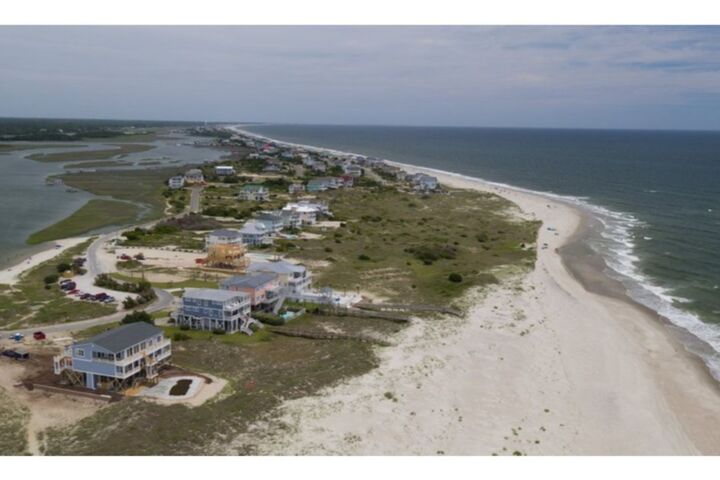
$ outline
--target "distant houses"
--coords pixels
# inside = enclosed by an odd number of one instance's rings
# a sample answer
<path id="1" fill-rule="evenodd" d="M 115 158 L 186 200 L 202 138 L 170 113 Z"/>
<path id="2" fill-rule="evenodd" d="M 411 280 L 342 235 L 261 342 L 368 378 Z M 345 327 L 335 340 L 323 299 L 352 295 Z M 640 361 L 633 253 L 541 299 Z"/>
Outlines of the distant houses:
<path id="1" fill-rule="evenodd" d="M 248 220 L 239 231 L 243 244 L 251 246 L 260 246 L 272 243 L 271 235 L 273 231 L 267 228 L 263 223 L 253 220 Z"/>
<path id="2" fill-rule="evenodd" d="M 278 232 L 283 229 L 286 225 L 283 217 L 281 213 L 276 211 L 264 211 L 266 212 L 261 212 L 255 215 L 253 218 L 255 222 L 260 223 L 269 231 L 274 232 Z"/>
<path id="3" fill-rule="evenodd" d="M 289 185 L 288 189 L 288 193 L 292 195 L 297 194 L 299 194 L 305 192 L 305 187 L 306 186 L 301 183 L 293 183 Z"/>
<path id="4" fill-rule="evenodd" d="M 405 178 L 413 185 L 414 190 L 421 191 L 425 192 L 437 190 L 439 186 L 438 178 L 423 173 L 416 173 L 418 174 L 409 175 Z"/>
<path id="5" fill-rule="evenodd" d="M 204 182 L 204 175 L 200 169 L 189 169 L 185 174 L 185 184 L 196 184 Z"/>
<path id="6" fill-rule="evenodd" d="M 164 337 L 162 330 L 144 321 L 125 325 L 106 331 L 86 340 L 76 342 L 66 348 L 64 353 L 53 358 L 54 374 L 65 376 L 70 382 L 94 390 L 100 389 L 118 391 L 131 385 L 136 378 L 155 379 L 161 367 L 168 362 L 171 355 L 171 341 Z"/>
<path id="7" fill-rule="evenodd" d="M 267 201 L 269 198 L 269 189 L 263 185 L 259 184 L 245 184 L 238 195 L 239 199 L 250 201 Z"/>
<path id="8" fill-rule="evenodd" d="M 214 169 L 216 175 L 219 176 L 231 176 L 236 174 L 234 167 L 226 165 L 217 165 Z"/>
<path id="9" fill-rule="evenodd" d="M 344 173 L 353 177 L 359 177 L 363 175 L 363 169 L 359 165 L 351 164 L 347 164 L 343 166 L 343 169 Z"/>
<path id="10" fill-rule="evenodd" d="M 171 177 L 168 181 L 168 187 L 172 189 L 180 189 L 184 187 L 185 183 L 185 177 L 182 175 L 178 175 Z"/>
<path id="11" fill-rule="evenodd" d="M 278 282 L 284 293 L 287 297 L 292 299 L 307 293 L 311 289 L 312 279 L 311 274 L 305 266 L 292 263 L 285 260 L 271 260 L 267 261 L 251 262 L 248 268 L 248 273 L 272 273 L 278 275 Z"/>
<path id="12" fill-rule="evenodd" d="M 322 203 L 305 201 L 299 202 L 290 202 L 283 208 L 283 212 L 288 212 L 288 215 L 293 214 L 297 216 L 297 219 L 301 225 L 312 225 L 316 223 L 320 215 L 327 215 L 329 211 L 326 204 Z"/>
<path id="13" fill-rule="evenodd" d="M 250 335 L 253 333 L 249 326 L 255 321 L 250 317 L 251 305 L 250 297 L 246 294 L 241 292 L 218 289 L 200 288 L 187 288 L 183 294 L 180 307 L 176 313 L 176 321 L 179 326 L 185 326 L 191 329 L 210 331 L 219 331 L 230 334 L 240 331 Z"/>

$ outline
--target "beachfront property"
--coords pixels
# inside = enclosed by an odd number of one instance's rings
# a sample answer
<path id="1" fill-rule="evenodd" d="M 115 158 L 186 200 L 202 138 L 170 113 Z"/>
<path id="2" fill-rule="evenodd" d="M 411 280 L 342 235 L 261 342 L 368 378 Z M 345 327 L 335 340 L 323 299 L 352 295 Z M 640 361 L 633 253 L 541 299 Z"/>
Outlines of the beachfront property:
<path id="1" fill-rule="evenodd" d="M 215 166 L 214 170 L 216 175 L 219 176 L 231 176 L 236 174 L 234 167 L 226 165 L 217 165 L 219 166 Z"/>
<path id="2" fill-rule="evenodd" d="M 130 386 L 137 380 L 145 378 L 151 380 L 157 377 L 160 367 L 167 363 L 171 355 L 171 341 L 164 337 L 162 330 L 146 322 L 136 322 L 103 332 L 87 340 L 76 342 L 66 348 L 64 353 L 53 358 L 54 374 L 65 376 L 70 382 L 94 390 L 101 389 L 118 391 Z"/>
<path id="3" fill-rule="evenodd" d="M 327 170 L 327 166 L 324 162 L 315 160 L 314 160 L 308 165 L 307 166 L 312 170 L 318 172 L 323 173 Z"/>
<path id="4" fill-rule="evenodd" d="M 184 187 L 185 183 L 185 177 L 181 175 L 177 175 L 172 177 L 168 180 L 168 187 L 172 189 L 179 189 Z"/>
<path id="5" fill-rule="evenodd" d="M 180 326 L 186 326 L 191 329 L 209 331 L 222 331 L 229 334 L 240 331 L 251 335 L 250 324 L 255 321 L 250 318 L 251 305 L 249 296 L 243 292 L 205 288 L 187 288 L 183 295 L 180 306 L 176 313 L 176 323 Z"/>
<path id="6" fill-rule="evenodd" d="M 289 185 L 288 189 L 288 193 L 293 195 L 295 194 L 299 194 L 305 192 L 305 185 L 301 183 L 293 183 Z"/>
<path id="7" fill-rule="evenodd" d="M 271 173 L 278 173 L 282 171 L 283 167 L 281 162 L 275 159 L 268 159 L 265 161 L 265 165 L 262 172 Z"/>
<path id="8" fill-rule="evenodd" d="M 434 191 L 439 187 L 439 183 L 437 178 L 423 173 L 416 173 L 418 174 L 408 175 L 407 180 L 412 184 L 414 189 L 420 191 Z"/>
<path id="9" fill-rule="evenodd" d="M 247 273 L 272 273 L 277 275 L 279 284 L 284 294 L 289 298 L 293 298 L 299 295 L 306 293 L 310 290 L 312 282 L 312 278 L 311 274 L 305 266 L 292 263 L 286 260 L 279 259 L 277 260 L 251 262 L 247 269 Z"/>
<path id="10" fill-rule="evenodd" d="M 184 176 L 186 184 L 195 184 L 204 182 L 204 176 L 201 170 L 194 168 L 196 169 L 191 169 L 186 172 Z"/>
<path id="11" fill-rule="evenodd" d="M 282 215 L 279 211 L 265 211 L 257 214 L 253 218 L 255 221 L 264 225 L 267 230 L 273 232 L 278 232 L 285 227 L 285 221 Z"/>
<path id="12" fill-rule="evenodd" d="M 255 184 L 245 184 L 238 195 L 239 199 L 250 201 L 267 201 L 269 198 L 269 189 L 263 185 Z"/>
<path id="13" fill-rule="evenodd" d="M 363 175 L 363 169 L 359 165 L 351 164 L 347 164 L 343 166 L 343 169 L 344 173 L 353 177 L 359 177 Z"/>
<path id="14" fill-rule="evenodd" d="M 307 184 L 307 192 L 320 192 L 325 191 L 329 189 L 335 189 L 340 187 L 342 182 L 339 178 L 333 177 L 317 177 L 309 180 Z"/>
<path id="15" fill-rule="evenodd" d="M 271 235 L 273 231 L 267 228 L 264 224 L 254 220 L 248 220 L 239 231 L 242 243 L 251 246 L 259 246 L 272 243 Z"/>
<path id="16" fill-rule="evenodd" d="M 246 296 L 250 299 L 250 304 L 253 309 L 264 307 L 271 303 L 273 303 L 279 299 L 279 294 L 281 289 L 278 274 L 267 272 L 248 275 L 240 275 L 231 277 L 221 280 L 219 285 L 221 289 L 232 292 L 239 292 Z"/>
<path id="17" fill-rule="evenodd" d="M 290 202 L 283 207 L 283 212 L 289 212 L 285 215 L 294 215 L 301 225 L 312 225 L 316 223 L 320 215 L 328 215 L 329 211 L 325 203 L 304 201 L 298 202 Z"/>

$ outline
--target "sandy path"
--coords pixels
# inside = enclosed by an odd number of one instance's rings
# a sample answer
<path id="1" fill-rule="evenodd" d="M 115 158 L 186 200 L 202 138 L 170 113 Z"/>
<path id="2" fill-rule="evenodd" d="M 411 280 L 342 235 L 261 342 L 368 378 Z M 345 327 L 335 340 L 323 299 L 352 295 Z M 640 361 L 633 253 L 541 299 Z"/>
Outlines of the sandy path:
<path id="1" fill-rule="evenodd" d="M 504 284 L 474 297 L 474 306 L 466 318 L 416 322 L 400 334 L 396 347 L 380 349 L 381 367 L 313 397 L 286 402 L 268 428 L 253 431 L 253 438 L 242 436 L 228 446 L 230 452 L 246 441 L 260 441 L 260 452 L 278 454 L 642 454 L 720 453 L 720 404 L 717 386 L 694 358 L 687 354 L 662 323 L 631 303 L 587 292 L 566 270 L 555 248 L 565 244 L 582 219 L 575 209 L 540 197 L 451 176 L 440 176 L 444 184 L 497 192 L 519 205 L 524 212 L 543 221 L 538 244 L 548 243 L 549 248 L 538 250 L 537 266 L 530 274 L 511 277 Z"/>

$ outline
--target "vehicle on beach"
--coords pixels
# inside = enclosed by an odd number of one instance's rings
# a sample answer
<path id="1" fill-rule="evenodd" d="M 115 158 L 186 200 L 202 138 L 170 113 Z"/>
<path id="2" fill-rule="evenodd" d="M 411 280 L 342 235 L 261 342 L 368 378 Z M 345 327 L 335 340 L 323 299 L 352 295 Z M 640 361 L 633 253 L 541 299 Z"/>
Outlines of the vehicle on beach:
<path id="1" fill-rule="evenodd" d="M 33 333 L 33 338 L 38 341 L 41 341 L 46 339 L 46 335 L 44 332 L 40 331 L 37 331 Z"/>

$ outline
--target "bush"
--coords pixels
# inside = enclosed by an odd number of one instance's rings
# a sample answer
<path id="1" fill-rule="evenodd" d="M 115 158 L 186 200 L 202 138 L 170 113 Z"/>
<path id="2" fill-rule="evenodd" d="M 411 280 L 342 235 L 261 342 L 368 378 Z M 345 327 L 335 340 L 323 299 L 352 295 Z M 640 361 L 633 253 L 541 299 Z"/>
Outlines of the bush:
<path id="1" fill-rule="evenodd" d="M 51 274 L 46 276 L 45 276 L 43 280 L 45 284 L 51 284 L 57 282 L 59 278 L 59 275 L 57 274 Z"/>
<path id="2" fill-rule="evenodd" d="M 63 273 L 66 271 L 71 270 L 71 268 L 72 268 L 70 264 L 64 262 L 59 264 L 58 264 L 56 268 L 58 273 Z"/>
<path id="3" fill-rule="evenodd" d="M 150 323 L 148 324 L 154 325 L 154 320 L 150 314 L 144 311 L 136 311 L 126 315 L 121 321 L 121 323 L 126 324 L 141 322 Z"/>
<path id="4" fill-rule="evenodd" d="M 448 276 L 448 280 L 451 282 L 457 283 L 461 283 L 463 280 L 463 278 L 460 274 L 456 273 L 452 273 Z"/>
<path id="5" fill-rule="evenodd" d="M 275 315 L 269 313 L 257 312 L 252 314 L 254 318 L 264 324 L 275 326 L 281 326 L 286 323 L 281 318 Z"/>
<path id="6" fill-rule="evenodd" d="M 173 342 L 174 341 L 185 341 L 190 339 L 191 338 L 188 334 L 181 332 L 175 332 L 172 337 Z"/>
<path id="7" fill-rule="evenodd" d="M 130 309 L 134 308 L 137 304 L 137 303 L 133 297 L 127 296 L 123 301 L 123 307 L 126 309 Z"/>
<path id="8" fill-rule="evenodd" d="M 226 334 L 225 330 L 218 328 L 212 330 L 212 333 L 218 335 L 222 335 Z"/>
<path id="9" fill-rule="evenodd" d="M 369 261 L 370 259 L 370 257 L 368 255 L 364 254 L 360 254 L 358 257 L 359 260 L 364 261 Z"/>
<path id="10" fill-rule="evenodd" d="M 185 324 L 184 324 L 179 327 L 181 331 L 186 331 L 190 330 L 190 329 L 189 325 Z"/>

